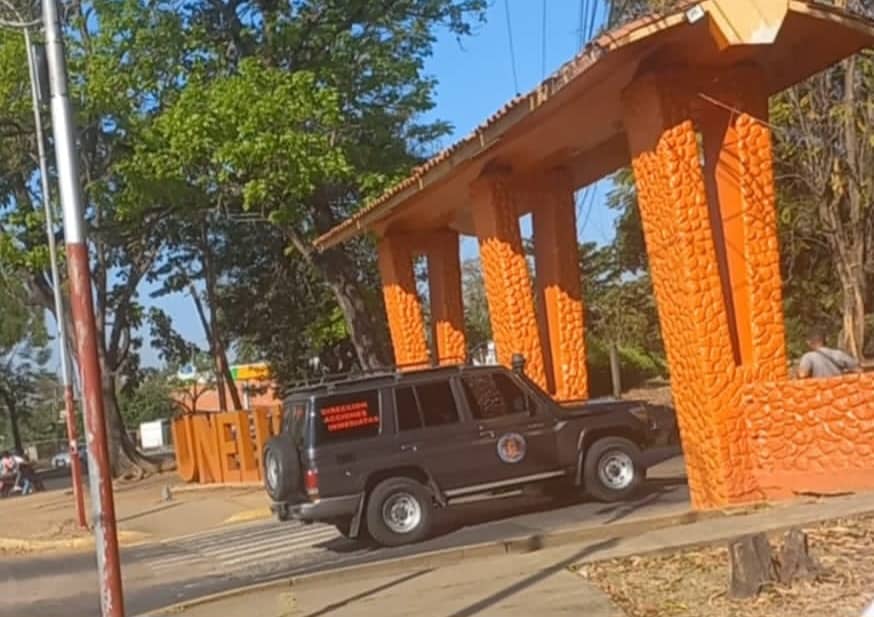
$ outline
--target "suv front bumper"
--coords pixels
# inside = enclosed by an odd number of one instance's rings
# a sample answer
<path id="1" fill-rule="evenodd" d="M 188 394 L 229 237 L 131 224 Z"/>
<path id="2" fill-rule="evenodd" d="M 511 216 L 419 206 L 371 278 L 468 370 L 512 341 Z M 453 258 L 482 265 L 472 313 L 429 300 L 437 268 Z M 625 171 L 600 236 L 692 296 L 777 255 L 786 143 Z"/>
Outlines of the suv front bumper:
<path id="1" fill-rule="evenodd" d="M 314 502 L 289 503 L 285 502 L 274 502 L 271 506 L 271 510 L 282 518 L 290 517 L 298 520 L 312 522 L 326 522 L 337 519 L 351 518 L 357 513 L 361 496 L 357 494 L 336 497 L 324 498 Z"/>

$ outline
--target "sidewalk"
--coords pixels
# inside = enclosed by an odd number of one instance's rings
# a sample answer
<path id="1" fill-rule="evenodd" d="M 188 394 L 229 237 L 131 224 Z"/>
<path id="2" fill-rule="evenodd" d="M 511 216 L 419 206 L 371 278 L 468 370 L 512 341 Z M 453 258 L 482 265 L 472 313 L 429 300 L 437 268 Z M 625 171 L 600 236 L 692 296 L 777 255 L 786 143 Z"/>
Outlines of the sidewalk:
<path id="1" fill-rule="evenodd" d="M 666 528 L 649 530 L 630 537 L 611 537 L 606 529 L 604 537 L 534 552 L 466 559 L 443 567 L 433 567 L 422 561 L 418 567 L 411 561 L 406 568 L 360 568 L 301 578 L 261 586 L 184 608 L 175 606 L 172 613 L 190 617 L 258 615 L 264 617 L 399 617 L 415 613 L 419 617 L 517 617 L 537 614 L 543 617 L 574 614 L 590 617 L 620 617 L 624 614 L 596 587 L 574 572 L 584 563 L 656 552 L 671 552 L 694 546 L 725 542 L 742 534 L 771 531 L 874 512 L 874 492 L 819 500 L 801 500 L 755 511 Z"/>
<path id="2" fill-rule="evenodd" d="M 200 532 L 232 523 L 238 523 L 269 517 L 269 502 L 262 487 L 206 487 L 191 491 L 174 472 L 155 475 L 140 481 L 116 484 L 115 489 L 115 500 L 120 542 L 124 545 L 158 540 Z M 6 527 L 0 538 L 0 552 L 37 552 L 86 548 L 91 546 L 92 539 L 89 531 L 79 529 L 75 520 L 74 502 L 71 489 L 67 488 L 34 494 L 26 497 L 13 497 L 2 500 L 4 519 L 15 521 L 14 527 Z M 85 502 L 89 521 L 91 511 L 86 484 Z M 169 485 L 172 499 L 165 502 L 162 493 Z"/>

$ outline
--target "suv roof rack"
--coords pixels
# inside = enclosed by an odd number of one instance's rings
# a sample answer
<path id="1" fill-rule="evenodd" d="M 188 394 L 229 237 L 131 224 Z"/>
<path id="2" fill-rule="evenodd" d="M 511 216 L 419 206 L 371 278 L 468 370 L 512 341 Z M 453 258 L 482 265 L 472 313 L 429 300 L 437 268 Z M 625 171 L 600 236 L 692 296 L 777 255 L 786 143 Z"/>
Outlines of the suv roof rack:
<path id="1" fill-rule="evenodd" d="M 297 394 L 318 391 L 323 389 L 330 391 L 339 386 L 350 385 L 371 380 L 390 379 L 397 381 L 409 376 L 420 375 L 424 373 L 459 372 L 466 369 L 481 368 L 468 364 L 456 364 L 436 366 L 417 364 L 395 365 L 331 374 L 326 373 L 321 376 L 297 381 L 284 391 L 284 398 Z"/>

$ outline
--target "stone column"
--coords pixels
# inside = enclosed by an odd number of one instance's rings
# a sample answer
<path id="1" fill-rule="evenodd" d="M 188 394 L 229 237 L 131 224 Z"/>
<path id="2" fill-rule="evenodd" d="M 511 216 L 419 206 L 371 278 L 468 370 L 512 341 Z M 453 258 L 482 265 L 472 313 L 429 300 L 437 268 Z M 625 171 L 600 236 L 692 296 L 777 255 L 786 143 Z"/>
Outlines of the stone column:
<path id="1" fill-rule="evenodd" d="M 780 379 L 787 375 L 782 297 L 771 140 L 768 124 L 768 98 L 763 86 L 767 81 L 759 68 L 747 65 L 720 72 L 718 81 L 712 81 L 704 86 L 699 116 L 704 152 L 704 172 L 718 249 L 737 363 L 755 371 L 759 378 Z"/>
<path id="2" fill-rule="evenodd" d="M 520 353 L 526 358 L 526 373 L 535 382 L 545 389 L 546 385 L 543 354 L 539 334 L 530 274 L 522 247 L 517 210 L 508 172 L 493 172 L 476 180 L 471 188 L 472 207 L 475 230 L 479 240 L 480 256 L 494 339 L 499 361 L 505 365 L 510 365 L 513 354 Z"/>
<path id="3" fill-rule="evenodd" d="M 395 362 L 400 368 L 412 368 L 428 365 L 429 357 L 421 306 L 416 292 L 412 261 L 413 255 L 409 239 L 403 236 L 386 236 L 378 242 L 378 264 L 382 281 L 383 295 L 394 352 Z"/>
<path id="4" fill-rule="evenodd" d="M 625 121 L 638 193 L 639 205 L 662 332 L 670 366 L 672 390 L 681 431 L 693 506 L 697 508 L 717 507 L 738 500 L 755 498 L 749 459 L 744 457 L 746 437 L 736 412 L 739 402 L 739 385 L 726 310 L 697 139 L 690 109 L 696 90 L 683 75 L 662 73 L 639 78 L 625 93 Z M 739 445 L 732 449 L 732 439 Z"/>
<path id="5" fill-rule="evenodd" d="M 465 362 L 467 354 L 465 335 L 458 233 L 448 229 L 433 232 L 428 236 L 427 249 L 431 318 L 434 346 L 439 364 L 456 364 Z"/>
<path id="6" fill-rule="evenodd" d="M 551 367 L 556 399 L 560 401 L 580 400 L 588 398 L 588 389 L 583 307 L 576 228 L 575 206 L 572 185 L 566 173 L 554 171 L 541 180 L 533 196 L 532 203 L 536 273 L 536 287 L 541 310 L 539 317 L 545 322 L 541 328 L 547 339 L 544 343 L 549 355 L 547 365 Z"/>

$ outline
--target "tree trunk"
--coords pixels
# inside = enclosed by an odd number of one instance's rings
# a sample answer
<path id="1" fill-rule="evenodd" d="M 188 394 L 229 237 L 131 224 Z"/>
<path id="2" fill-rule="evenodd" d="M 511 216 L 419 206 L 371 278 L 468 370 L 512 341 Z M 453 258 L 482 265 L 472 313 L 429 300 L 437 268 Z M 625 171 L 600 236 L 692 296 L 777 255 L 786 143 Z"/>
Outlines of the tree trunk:
<path id="1" fill-rule="evenodd" d="M 823 569 L 814 557 L 810 555 L 807 534 L 797 528 L 793 528 L 784 534 L 784 542 L 780 554 L 779 577 L 781 584 L 790 585 L 796 580 L 808 580 L 815 579 Z"/>
<path id="2" fill-rule="evenodd" d="M 333 293 L 344 315 L 351 340 L 362 368 L 371 369 L 392 364 L 385 344 L 385 329 L 367 303 L 360 287 L 355 280 L 355 269 L 341 249 L 335 247 L 318 256 L 316 264 Z"/>
<path id="3" fill-rule="evenodd" d="M 201 246 L 207 301 L 210 312 L 210 320 L 206 335 L 211 342 L 211 346 L 214 351 L 218 371 L 223 381 L 227 386 L 234 409 L 239 410 L 243 408 L 229 365 L 220 327 L 216 289 L 217 283 L 217 277 L 214 267 L 208 236 L 208 224 L 205 219 L 202 226 Z"/>
<path id="4" fill-rule="evenodd" d="M 106 425 L 107 441 L 111 469 L 113 478 L 126 477 L 141 477 L 146 473 L 153 473 L 161 470 L 160 464 L 141 453 L 129 436 L 126 429 L 118 401 L 116 384 L 114 374 L 107 370 L 101 352 L 101 383 Z"/>
<path id="5" fill-rule="evenodd" d="M 732 599 L 740 599 L 754 597 L 759 593 L 764 586 L 776 580 L 777 576 L 776 569 L 767 536 L 763 533 L 741 537 L 729 545 L 730 566 L 729 571 L 730 579 L 728 597 Z"/>
<path id="6" fill-rule="evenodd" d="M 856 268 L 857 273 L 850 272 L 844 273 L 845 268 L 841 268 L 842 298 L 842 326 L 840 342 L 840 346 L 861 361 L 864 357 L 865 327 L 865 307 L 864 300 L 866 293 L 866 283 L 864 274 L 861 267 Z"/>
<path id="7" fill-rule="evenodd" d="M 190 286 L 190 292 L 207 339 L 213 363 L 213 369 L 215 373 L 215 384 L 219 406 L 219 411 L 224 412 L 228 410 L 224 380 L 224 373 L 223 366 L 219 359 L 219 355 L 215 345 L 215 341 L 201 301 L 193 282 Z"/>
<path id="8" fill-rule="evenodd" d="M 613 395 L 616 398 L 621 398 L 622 391 L 621 376 L 621 370 L 619 353 L 617 344 L 612 342 L 611 341 L 609 349 L 609 357 Z"/>
<path id="9" fill-rule="evenodd" d="M 14 448 L 18 453 L 23 455 L 23 445 L 20 431 L 17 404 L 14 392 L 8 392 L 4 389 L 2 394 L 7 411 L 10 423 L 10 430 Z"/>
<path id="10" fill-rule="evenodd" d="M 364 369 L 372 369 L 391 364 L 387 347 L 384 324 L 380 321 L 366 301 L 363 291 L 357 281 L 357 267 L 341 247 L 332 248 L 317 254 L 310 244 L 299 235 L 294 229 L 286 227 L 284 231 L 294 247 L 301 255 L 323 278 L 331 290 L 344 316 L 350 339 L 354 347 L 360 366 Z"/>

